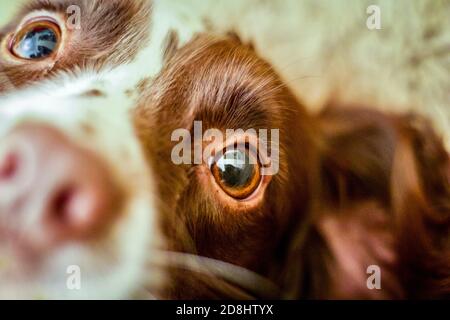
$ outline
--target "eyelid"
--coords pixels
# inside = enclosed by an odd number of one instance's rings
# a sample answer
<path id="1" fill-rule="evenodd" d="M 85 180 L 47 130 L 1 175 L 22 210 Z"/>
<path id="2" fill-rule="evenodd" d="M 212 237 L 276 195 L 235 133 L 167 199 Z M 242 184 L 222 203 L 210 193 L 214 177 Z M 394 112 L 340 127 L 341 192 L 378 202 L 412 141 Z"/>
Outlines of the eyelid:
<path id="1" fill-rule="evenodd" d="M 37 10 L 32 12 L 31 12 L 23 17 L 20 21 L 16 28 L 16 31 L 21 29 L 22 28 L 26 25 L 33 22 L 41 20 L 47 20 L 54 23 L 60 27 L 62 29 L 65 23 L 65 16 L 53 11 L 47 10 Z"/>
<path id="2" fill-rule="evenodd" d="M 261 158 L 265 159 L 267 152 L 261 148 L 261 144 L 259 142 L 258 137 L 252 134 L 238 135 L 235 134 L 225 140 L 225 142 L 220 142 L 216 144 L 213 148 L 213 153 L 208 159 L 207 163 L 210 168 L 212 162 L 217 159 L 217 157 L 222 155 L 228 150 L 232 150 L 236 147 L 245 149 L 249 151 L 251 156 L 255 158 L 261 164 Z"/>
<path id="3" fill-rule="evenodd" d="M 272 171 L 273 160 L 269 154 L 268 145 L 258 137 L 252 134 L 243 136 L 235 137 L 233 138 L 238 140 L 238 145 L 244 145 L 248 146 L 248 150 L 251 157 L 255 159 L 260 166 L 261 170 L 261 176 L 272 176 L 273 170 Z M 229 146 L 229 145 L 233 146 L 233 139 L 228 139 L 225 145 Z M 272 149 L 274 147 L 271 143 Z M 273 152 L 273 150 L 270 151 Z"/>
<path id="4" fill-rule="evenodd" d="M 221 149 L 208 159 L 208 167 L 210 168 L 223 156 L 224 156 L 227 151 L 230 151 L 238 149 L 248 153 L 249 157 L 256 160 L 254 164 L 258 164 L 260 165 L 257 148 L 252 145 L 249 143 L 240 143 L 236 144 L 230 144 Z"/>
<path id="5" fill-rule="evenodd" d="M 50 16 L 35 16 L 37 17 L 32 17 L 25 20 L 18 26 L 17 30 L 19 30 L 23 28 L 23 27 L 36 22 L 44 22 L 42 21 L 50 22 L 54 24 L 59 27 L 59 22 L 54 18 Z"/>

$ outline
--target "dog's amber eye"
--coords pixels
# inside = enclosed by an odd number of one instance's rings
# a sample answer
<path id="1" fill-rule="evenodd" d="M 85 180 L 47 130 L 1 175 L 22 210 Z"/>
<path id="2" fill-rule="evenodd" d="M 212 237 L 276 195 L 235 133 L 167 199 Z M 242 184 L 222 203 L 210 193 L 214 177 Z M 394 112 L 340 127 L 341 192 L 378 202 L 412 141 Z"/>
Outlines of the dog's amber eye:
<path id="1" fill-rule="evenodd" d="M 236 148 L 232 150 L 226 150 L 221 156 L 216 158 L 211 168 L 214 178 L 221 188 L 230 196 L 236 199 L 243 200 L 251 196 L 259 187 L 261 180 L 261 176 L 259 164 L 256 158 L 250 154 L 249 150 Z"/>
<path id="2" fill-rule="evenodd" d="M 60 30 L 57 24 L 48 20 L 39 20 L 27 24 L 13 36 L 10 46 L 10 51 L 17 57 L 23 59 L 31 60 L 47 58 L 55 53 L 58 48 L 60 42 L 61 34 Z"/>

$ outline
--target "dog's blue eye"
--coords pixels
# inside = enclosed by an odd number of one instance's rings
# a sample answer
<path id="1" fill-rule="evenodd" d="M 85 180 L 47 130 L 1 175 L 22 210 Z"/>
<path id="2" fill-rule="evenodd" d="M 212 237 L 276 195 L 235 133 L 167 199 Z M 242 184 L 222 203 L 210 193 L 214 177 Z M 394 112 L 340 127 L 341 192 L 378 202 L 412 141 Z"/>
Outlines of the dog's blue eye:
<path id="1" fill-rule="evenodd" d="M 47 58 L 48 57 L 55 53 L 59 45 L 60 39 L 60 32 L 58 26 L 52 22 L 48 21 L 37 21 L 26 26 L 16 34 L 12 42 L 11 50 L 14 55 L 20 58 L 30 60 Z"/>

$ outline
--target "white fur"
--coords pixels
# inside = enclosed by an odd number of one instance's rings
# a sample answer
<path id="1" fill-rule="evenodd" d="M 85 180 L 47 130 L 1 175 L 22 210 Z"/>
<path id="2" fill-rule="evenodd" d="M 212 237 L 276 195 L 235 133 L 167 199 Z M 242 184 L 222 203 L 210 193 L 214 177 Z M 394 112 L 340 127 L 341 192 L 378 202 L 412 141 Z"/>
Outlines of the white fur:
<path id="1" fill-rule="evenodd" d="M 124 298 L 133 291 L 152 270 L 147 268 L 149 250 L 158 246 L 161 240 L 159 234 L 154 206 L 151 176 L 134 132 L 128 112 L 133 103 L 122 91 L 114 91 L 115 86 L 102 75 L 83 72 L 78 75 L 63 75 L 57 80 L 0 99 L 0 135 L 5 134 L 18 123 L 28 121 L 48 123 L 61 130 L 84 147 L 94 150 L 97 154 L 102 155 L 114 174 L 114 178 L 127 193 L 125 207 L 118 214 L 122 217 L 108 235 L 97 243 L 65 247 L 48 257 L 47 263 L 42 272 L 32 275 L 30 280 L 14 273 L 14 263 L 10 263 L 13 258 L 7 248 L 0 246 L 0 260 L 7 262 L 0 271 L 0 298 L 13 298 L 18 297 L 30 299 L 37 297 L 54 298 Z M 67 276 L 66 270 L 69 265 L 80 265 L 82 272 L 82 291 L 72 291 L 65 288 Z M 89 89 L 98 89 L 105 92 L 105 98 L 86 98 L 79 95 Z M 81 123 L 90 125 L 95 128 L 97 133 L 94 138 L 85 135 L 80 128 Z M 155 269 L 153 286 L 161 276 Z M 123 151 L 129 153 L 128 157 L 124 158 Z"/>

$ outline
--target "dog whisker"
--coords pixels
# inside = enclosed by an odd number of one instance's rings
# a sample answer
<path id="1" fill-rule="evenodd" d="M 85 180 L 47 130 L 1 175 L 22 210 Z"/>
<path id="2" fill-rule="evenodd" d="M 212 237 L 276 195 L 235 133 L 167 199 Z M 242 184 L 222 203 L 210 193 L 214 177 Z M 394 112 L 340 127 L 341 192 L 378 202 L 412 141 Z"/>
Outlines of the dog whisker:
<path id="1" fill-rule="evenodd" d="M 159 250 L 161 251 L 151 251 L 151 257 L 150 264 L 165 268 L 184 270 L 199 275 L 196 279 L 204 279 L 203 284 L 209 284 L 210 287 L 220 291 L 220 287 L 226 292 L 232 292 L 235 297 L 237 293 L 242 296 L 252 297 L 262 299 L 268 299 L 278 297 L 279 288 L 269 280 L 262 276 L 254 272 L 242 267 L 222 261 L 197 255 L 179 252 Z"/>

